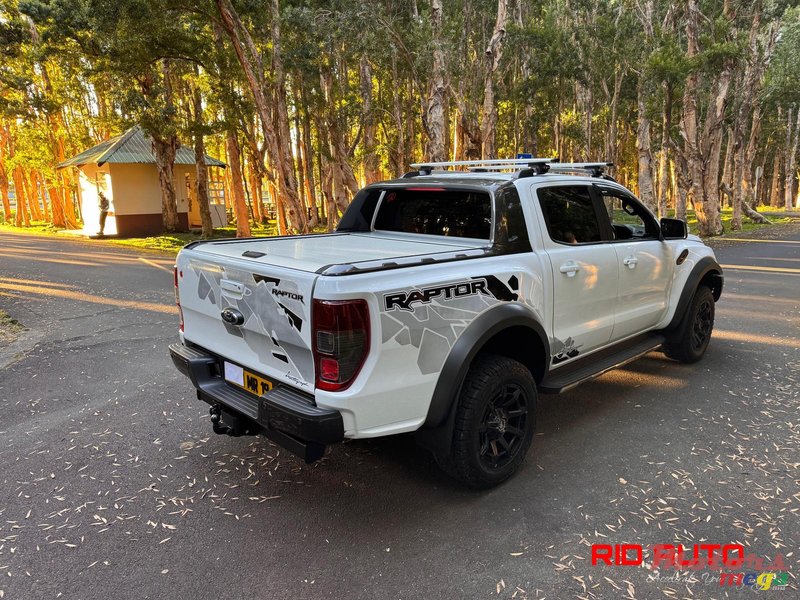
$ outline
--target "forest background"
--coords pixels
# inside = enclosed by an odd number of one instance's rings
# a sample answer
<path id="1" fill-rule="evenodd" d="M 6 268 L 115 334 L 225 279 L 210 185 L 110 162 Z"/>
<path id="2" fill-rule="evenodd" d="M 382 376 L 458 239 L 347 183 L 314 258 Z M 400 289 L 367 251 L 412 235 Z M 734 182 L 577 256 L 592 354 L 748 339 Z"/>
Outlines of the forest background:
<path id="1" fill-rule="evenodd" d="M 333 0 L 0 0 L 0 220 L 22 227 L 46 221 L 59 228 L 80 227 L 76 172 L 56 166 L 69 157 L 136 124 L 150 136 L 160 176 L 165 232 L 179 230 L 172 167 L 179 142 L 227 162 L 225 171 L 211 170 L 212 184 L 221 186 L 238 236 L 269 223 L 278 234 L 333 228 L 358 187 L 405 173 L 412 162 L 507 157 L 523 152 L 568 161 L 602 160 L 615 163 L 614 175 L 660 215 L 695 216 L 702 236 L 723 233 L 722 211 L 729 211 L 732 230 L 763 219 L 758 206 L 798 207 L 798 146 L 800 139 L 800 9 L 795 1 L 773 0 Z M 199 167 L 196 193 L 203 217 L 203 235 L 211 235 L 206 168 Z"/>

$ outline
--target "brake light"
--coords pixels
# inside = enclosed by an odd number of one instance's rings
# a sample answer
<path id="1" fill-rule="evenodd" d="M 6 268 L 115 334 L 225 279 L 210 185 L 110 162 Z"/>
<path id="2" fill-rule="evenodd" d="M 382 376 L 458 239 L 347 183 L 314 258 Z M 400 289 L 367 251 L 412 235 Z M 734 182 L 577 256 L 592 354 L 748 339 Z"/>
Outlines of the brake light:
<path id="1" fill-rule="evenodd" d="M 370 328 L 368 306 L 365 300 L 328 301 L 315 299 L 313 303 L 312 316 L 312 341 L 316 372 L 316 388 L 328 391 L 340 391 L 348 388 L 355 379 L 363 365 L 369 350 Z"/>
<path id="2" fill-rule="evenodd" d="M 178 307 L 180 319 L 180 323 L 179 327 L 181 332 L 185 331 L 184 330 L 184 321 L 183 317 L 182 308 L 180 304 L 179 289 L 178 283 L 179 275 L 179 271 L 177 265 L 175 265 L 173 270 L 174 274 L 174 284 L 175 302 L 177 307 Z M 180 272 L 180 276 L 182 277 L 182 272 Z"/>

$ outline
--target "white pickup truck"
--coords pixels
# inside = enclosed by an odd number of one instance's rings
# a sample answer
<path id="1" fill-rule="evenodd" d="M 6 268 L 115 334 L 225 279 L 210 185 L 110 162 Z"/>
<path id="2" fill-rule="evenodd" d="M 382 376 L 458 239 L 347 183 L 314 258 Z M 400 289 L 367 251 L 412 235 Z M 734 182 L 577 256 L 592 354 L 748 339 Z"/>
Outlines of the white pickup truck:
<path id="1" fill-rule="evenodd" d="M 370 185 L 357 193 L 335 233 L 284 237 L 193 242 L 179 253 L 175 269 L 176 298 L 181 312 L 180 342 L 170 346 L 172 360 L 197 389 L 198 398 L 209 404 L 214 431 L 231 435 L 262 434 L 309 462 L 320 459 L 327 445 L 349 439 L 414 432 L 447 472 L 472 487 L 491 487 L 515 473 L 533 441 L 537 393 L 557 393 L 658 348 L 677 361 L 694 362 L 704 354 L 712 332 L 715 303 L 722 291 L 723 274 L 710 249 L 687 231 L 684 221 L 657 218 L 625 188 L 603 173 L 604 163 L 561 164 L 542 159 L 426 164 L 398 179 Z M 453 166 L 471 171 L 440 170 Z"/>

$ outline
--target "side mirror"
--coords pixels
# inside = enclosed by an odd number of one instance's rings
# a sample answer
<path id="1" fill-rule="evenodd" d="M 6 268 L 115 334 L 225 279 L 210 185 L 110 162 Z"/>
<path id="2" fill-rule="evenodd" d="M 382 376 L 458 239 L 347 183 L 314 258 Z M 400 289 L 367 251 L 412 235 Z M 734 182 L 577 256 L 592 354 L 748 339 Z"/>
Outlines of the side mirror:
<path id="1" fill-rule="evenodd" d="M 665 239 L 685 239 L 688 235 L 688 231 L 686 222 L 680 219 L 670 218 L 662 218 L 660 221 L 660 225 L 662 234 Z"/>

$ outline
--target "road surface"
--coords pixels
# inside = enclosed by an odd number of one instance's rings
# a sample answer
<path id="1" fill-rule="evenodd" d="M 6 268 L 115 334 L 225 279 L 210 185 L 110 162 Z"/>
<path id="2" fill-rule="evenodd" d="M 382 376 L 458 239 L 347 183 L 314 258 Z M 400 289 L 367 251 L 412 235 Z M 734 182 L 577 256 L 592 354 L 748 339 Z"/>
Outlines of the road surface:
<path id="1" fill-rule="evenodd" d="M 727 273 L 714 336 L 704 361 L 687 367 L 656 353 L 560 396 L 542 396 L 532 454 L 514 480 L 490 492 L 468 491 L 445 477 L 411 436 L 346 443 L 333 448 L 324 460 L 310 467 L 261 438 L 231 438 L 212 435 L 206 408 L 169 360 L 166 346 L 177 338 L 170 258 L 65 239 L 0 234 L 0 308 L 30 328 L 21 345 L 5 352 L 6 367 L 0 371 L 0 598 L 185 598 L 195 600 L 225 598 L 635 598 L 688 597 L 711 598 L 752 594 L 705 581 L 656 581 L 646 567 L 591 566 L 591 544 L 742 543 L 754 554 L 771 560 L 782 554 L 796 591 L 800 535 L 800 229 L 785 227 L 779 240 L 723 242 L 717 254 Z"/>

